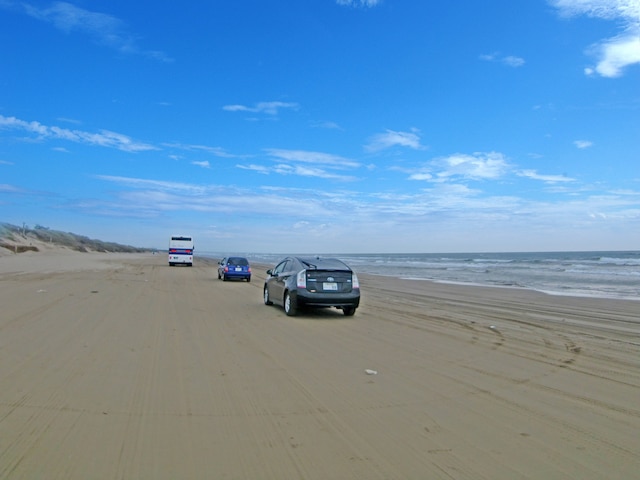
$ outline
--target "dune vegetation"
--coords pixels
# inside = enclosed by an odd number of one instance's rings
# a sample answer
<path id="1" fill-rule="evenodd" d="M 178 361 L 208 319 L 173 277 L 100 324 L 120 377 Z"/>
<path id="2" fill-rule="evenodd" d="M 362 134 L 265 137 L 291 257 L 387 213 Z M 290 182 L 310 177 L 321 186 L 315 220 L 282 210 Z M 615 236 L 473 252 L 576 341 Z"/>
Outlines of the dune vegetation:
<path id="1" fill-rule="evenodd" d="M 61 247 L 80 252 L 106 252 L 133 253 L 150 251 L 152 249 L 142 248 L 94 239 L 73 233 L 54 230 L 37 224 L 32 228 L 26 225 L 18 226 L 6 223 L 0 223 L 0 249 L 4 249 L 14 253 L 21 253 L 29 251 L 39 251 L 48 246 Z"/>

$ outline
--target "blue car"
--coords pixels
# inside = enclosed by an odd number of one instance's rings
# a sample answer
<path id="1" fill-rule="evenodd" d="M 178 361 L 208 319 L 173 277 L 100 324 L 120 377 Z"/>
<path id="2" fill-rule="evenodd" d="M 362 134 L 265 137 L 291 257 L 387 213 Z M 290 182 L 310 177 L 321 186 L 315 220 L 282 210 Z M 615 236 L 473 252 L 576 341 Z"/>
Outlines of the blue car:
<path id="1" fill-rule="evenodd" d="M 243 257 L 224 257 L 218 264 L 218 279 L 222 279 L 224 281 L 231 279 L 236 279 L 245 280 L 250 283 L 251 279 L 251 268 L 247 259 Z"/>

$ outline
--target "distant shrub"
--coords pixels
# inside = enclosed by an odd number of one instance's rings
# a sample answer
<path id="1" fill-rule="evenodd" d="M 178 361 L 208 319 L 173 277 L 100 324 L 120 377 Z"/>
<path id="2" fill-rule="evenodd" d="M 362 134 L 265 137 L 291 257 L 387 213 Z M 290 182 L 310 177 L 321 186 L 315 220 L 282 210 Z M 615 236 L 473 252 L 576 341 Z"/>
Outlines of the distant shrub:
<path id="1" fill-rule="evenodd" d="M 39 250 L 36 246 L 18 245 L 13 245 L 4 243 L 0 243 L 0 248 L 4 248 L 14 253 L 22 253 L 28 251 L 33 251 L 38 252 Z"/>
<path id="2" fill-rule="evenodd" d="M 23 238 L 23 232 L 27 237 L 36 239 L 40 241 L 54 245 L 66 247 L 76 251 L 83 252 L 95 251 L 99 252 L 138 253 L 151 251 L 151 249 L 145 248 L 141 248 L 93 239 L 88 237 L 67 232 L 62 232 L 38 225 L 31 229 L 27 227 L 20 227 L 5 223 L 0 223 L 0 240 L 15 241 L 18 236 Z M 32 250 L 38 251 L 36 246 L 23 251 Z M 12 250 L 13 246 L 9 244 L 9 249 Z M 0 244 L 3 248 L 7 248 L 5 245 Z"/>

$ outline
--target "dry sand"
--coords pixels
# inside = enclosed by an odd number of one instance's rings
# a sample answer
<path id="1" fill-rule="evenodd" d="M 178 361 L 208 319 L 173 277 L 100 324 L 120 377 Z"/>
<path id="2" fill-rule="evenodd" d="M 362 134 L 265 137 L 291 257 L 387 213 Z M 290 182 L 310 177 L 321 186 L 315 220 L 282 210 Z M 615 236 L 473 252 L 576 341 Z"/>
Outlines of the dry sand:
<path id="1" fill-rule="evenodd" d="M 255 265 L 252 283 L 218 281 L 213 265 L 197 261 L 193 268 L 168 266 L 164 255 L 70 253 L 53 251 L 0 256 L 0 479 L 12 479 L 626 479 L 640 478 L 640 302 L 557 297 L 521 290 L 466 287 L 361 275 L 363 301 L 354 317 L 344 317 L 338 310 L 323 310 L 290 318 L 278 307 L 266 307 L 261 300 L 264 268 Z"/>

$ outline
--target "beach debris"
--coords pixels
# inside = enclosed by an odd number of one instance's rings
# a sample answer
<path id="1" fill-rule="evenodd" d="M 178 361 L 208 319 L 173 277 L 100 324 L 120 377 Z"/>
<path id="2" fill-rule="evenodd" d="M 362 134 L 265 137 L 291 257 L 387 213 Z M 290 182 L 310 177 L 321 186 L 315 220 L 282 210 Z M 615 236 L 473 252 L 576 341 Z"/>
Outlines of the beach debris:
<path id="1" fill-rule="evenodd" d="M 368 375 L 377 375 L 378 372 L 375 370 L 369 369 L 365 369 L 365 373 Z"/>
<path id="2" fill-rule="evenodd" d="M 39 293 L 45 293 L 48 291 L 44 289 L 40 289 L 36 292 Z"/>
<path id="3" fill-rule="evenodd" d="M 496 329 L 496 326 L 492 325 L 488 327 L 491 329 Z"/>

